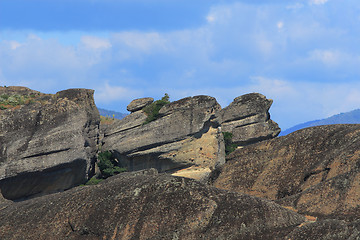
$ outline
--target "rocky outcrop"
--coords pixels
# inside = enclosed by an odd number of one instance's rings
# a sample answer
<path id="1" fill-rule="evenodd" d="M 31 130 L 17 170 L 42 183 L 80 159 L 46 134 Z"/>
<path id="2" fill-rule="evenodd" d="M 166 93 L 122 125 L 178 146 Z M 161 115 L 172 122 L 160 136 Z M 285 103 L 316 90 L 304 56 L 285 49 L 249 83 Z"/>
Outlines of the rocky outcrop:
<path id="1" fill-rule="evenodd" d="M 210 187 L 193 180 L 164 174 L 156 175 L 155 171 L 146 171 L 140 174 L 125 173 L 108 179 L 98 185 L 79 187 L 67 191 L 12 204 L 0 210 L 0 239 L 7 239 L 122 239 L 187 239 L 282 239 L 298 226 L 305 221 L 304 217 L 296 213 L 281 207 L 275 203 L 246 195 L 229 192 Z"/>
<path id="2" fill-rule="evenodd" d="M 142 98 L 133 100 L 127 107 L 127 110 L 131 112 L 135 112 L 140 110 L 142 109 L 153 102 L 154 100 L 155 99 L 149 97 L 147 98 Z"/>
<path id="3" fill-rule="evenodd" d="M 358 220 L 350 223 L 343 220 L 327 219 L 329 220 L 320 221 L 307 224 L 294 229 L 289 235 L 287 235 L 285 239 L 306 239 L 327 240 L 351 240 L 360 239 L 360 221 Z"/>
<path id="4" fill-rule="evenodd" d="M 1 87 L 0 92 L 0 163 L 0 188 L 6 199 L 17 199 L 38 194 L 45 194 L 70 188 L 84 182 L 94 171 L 95 156 L 98 151 L 111 151 L 123 167 L 131 171 L 154 168 L 161 172 L 172 172 L 176 175 L 191 177 L 200 180 L 207 180 L 210 173 L 225 162 L 224 141 L 222 131 L 229 131 L 233 133 L 233 142 L 244 145 L 276 136 L 278 130 L 277 125 L 270 120 L 268 112 L 271 102 L 259 94 L 249 94 L 236 98 L 230 106 L 222 110 L 215 98 L 207 96 L 188 97 L 163 106 L 160 110 L 155 121 L 147 123 L 147 115 L 141 110 L 153 102 L 152 98 L 136 99 L 129 104 L 128 109 L 132 113 L 123 119 L 102 127 L 99 136 L 99 114 L 94 103 L 92 90 L 72 89 L 59 92 L 55 95 L 45 94 L 22 87 Z M 101 148 L 97 147 L 101 140 Z"/>
<path id="5" fill-rule="evenodd" d="M 160 113 L 160 118 L 155 121 L 145 124 L 146 114 L 142 111 L 138 111 L 129 115 L 114 125 L 105 130 L 102 149 L 112 151 L 121 163 L 131 171 L 139 170 L 149 168 L 155 168 L 161 172 L 197 165 L 202 167 L 213 168 L 224 162 L 224 147 L 221 133 L 218 128 L 219 124 L 214 120 L 216 111 L 217 112 L 221 109 L 215 98 L 207 96 L 196 96 L 187 98 L 173 102 L 161 108 Z"/>
<path id="6" fill-rule="evenodd" d="M 98 144 L 99 114 L 93 99 L 93 90 L 81 89 L 70 89 L 53 94 L 44 94 L 22 87 L 0 87 L 0 96 L 5 96 L 9 99 L 13 96 L 20 100 L 13 105 L 9 105 L 6 109 L 0 111 L 0 188 L 3 195 L 6 199 L 18 199 L 32 195 L 49 193 L 70 188 L 86 181 L 88 174 L 93 171 L 93 167 Z"/>
<path id="7" fill-rule="evenodd" d="M 147 116 L 143 111 L 139 110 L 132 113 L 112 126 L 105 128 L 102 149 L 112 151 L 123 165 L 132 171 L 154 167 L 161 172 L 181 170 L 174 175 L 193 177 L 198 180 L 206 179 L 213 170 L 224 163 L 224 143 L 222 132 L 227 131 L 233 133 L 233 142 L 239 145 L 245 145 L 277 136 L 280 131 L 276 123 L 270 120 L 268 111 L 272 102 L 262 95 L 253 93 L 236 98 L 227 108 L 221 109 L 215 98 L 207 96 L 198 96 L 185 98 L 166 105 L 159 110 L 159 119 L 144 125 Z M 141 106 L 137 102 L 147 102 L 143 99 L 133 101 L 130 105 Z"/>
<path id="8" fill-rule="evenodd" d="M 214 183 L 216 187 L 274 200 L 283 205 L 292 207 L 300 213 L 315 216 L 319 219 L 328 218 L 345 219 L 349 221 L 360 218 L 360 125 L 328 125 L 303 129 L 288 135 L 259 143 L 237 150 L 228 157 L 227 162 L 223 167 L 221 173 Z"/>
<path id="9" fill-rule="evenodd" d="M 240 146 L 248 145 L 254 143 L 264 140 L 276 137 L 281 131 L 277 124 L 270 119 L 269 109 L 273 101 L 258 93 L 251 93 L 235 98 L 234 100 L 229 106 L 221 110 L 218 114 L 218 118 L 223 132 L 228 132 L 232 133 L 232 142 Z"/>

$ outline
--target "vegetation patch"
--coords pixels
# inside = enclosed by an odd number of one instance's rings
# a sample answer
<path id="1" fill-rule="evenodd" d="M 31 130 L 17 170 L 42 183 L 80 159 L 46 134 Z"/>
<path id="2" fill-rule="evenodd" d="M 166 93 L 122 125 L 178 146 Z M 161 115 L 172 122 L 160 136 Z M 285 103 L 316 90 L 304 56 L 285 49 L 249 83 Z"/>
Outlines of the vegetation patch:
<path id="1" fill-rule="evenodd" d="M 100 124 L 105 125 L 110 125 L 114 123 L 115 119 L 114 117 L 112 118 L 108 116 L 100 116 Z"/>
<path id="2" fill-rule="evenodd" d="M 117 174 L 127 171 L 127 169 L 120 166 L 119 162 L 118 162 L 110 151 L 106 151 L 98 154 L 98 163 L 97 163 L 100 170 L 101 174 L 104 179 Z"/>
<path id="3" fill-rule="evenodd" d="M 11 95 L 7 94 L 3 94 L 1 95 L 0 96 L 0 110 L 4 110 L 6 109 L 15 107 L 20 105 L 24 105 L 32 103 L 37 96 L 36 94 L 24 95 L 15 94 Z"/>
<path id="4" fill-rule="evenodd" d="M 85 183 L 85 185 L 95 185 L 101 182 L 102 181 L 104 180 L 100 178 L 98 178 L 95 176 L 93 176 L 90 180 Z"/>
<path id="5" fill-rule="evenodd" d="M 225 146 L 225 154 L 227 155 L 234 151 L 237 147 L 237 145 L 232 142 L 232 140 L 233 134 L 229 132 L 222 132 L 223 134 Z"/>
<path id="6" fill-rule="evenodd" d="M 121 167 L 119 163 L 110 151 L 104 151 L 106 152 L 101 152 L 98 154 L 98 158 L 97 165 L 99 168 L 101 174 L 98 176 L 94 176 L 84 184 L 87 185 L 95 185 L 107 178 L 118 174 L 124 172 L 128 171 L 127 170 L 126 168 Z"/>
<path id="7" fill-rule="evenodd" d="M 146 113 L 147 117 L 144 123 L 145 124 L 149 123 L 153 121 L 154 121 L 160 117 L 159 114 L 160 109 L 164 106 L 170 103 L 169 98 L 169 96 L 166 92 L 164 96 L 164 97 L 161 98 L 161 100 L 154 101 L 154 102 L 147 106 L 143 109 L 142 110 Z"/>

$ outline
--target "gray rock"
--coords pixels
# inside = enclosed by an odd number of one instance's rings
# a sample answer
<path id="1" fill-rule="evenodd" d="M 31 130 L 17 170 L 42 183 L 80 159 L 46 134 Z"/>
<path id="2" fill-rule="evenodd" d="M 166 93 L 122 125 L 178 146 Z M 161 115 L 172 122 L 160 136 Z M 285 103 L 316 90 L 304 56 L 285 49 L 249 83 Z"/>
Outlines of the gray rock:
<path id="1" fill-rule="evenodd" d="M 359 193 L 360 179 L 360 124 L 352 125 L 326 125 L 299 130 L 288 135 L 251 145 L 237 150 L 229 155 L 226 162 L 223 166 L 218 178 L 214 182 L 215 187 L 243 193 L 276 201 L 283 206 L 290 206 L 299 213 L 321 218 L 333 218 L 349 220 L 360 219 L 360 197 Z"/>
<path id="2" fill-rule="evenodd" d="M 221 124 L 222 131 L 232 133 L 233 137 L 232 141 L 237 145 L 242 146 L 273 138 L 277 136 L 281 131 L 277 124 L 270 119 L 269 109 L 272 104 L 272 100 L 267 98 L 261 94 L 257 93 L 251 93 L 235 98 L 234 100 L 229 106 L 221 110 L 217 115 L 218 120 Z"/>
<path id="3" fill-rule="evenodd" d="M 161 172 L 167 171 L 193 165 L 199 165 L 214 168 L 219 164 L 223 164 L 224 160 L 222 135 L 218 128 L 218 123 L 213 121 L 216 112 L 220 110 L 220 106 L 217 102 L 215 98 L 207 96 L 198 96 L 194 97 L 190 97 L 176 101 L 164 106 L 160 111 L 160 118 L 154 121 L 144 125 L 146 115 L 141 111 L 133 113 L 107 129 L 104 135 L 102 150 L 112 150 L 121 163 L 131 171 L 154 167 Z"/>
<path id="4" fill-rule="evenodd" d="M 0 188 L 4 197 L 8 199 L 17 199 L 38 194 L 43 194 L 67 189 L 86 181 L 89 173 L 93 171 L 93 167 L 97 150 L 100 117 L 93 99 L 93 90 L 81 89 L 71 89 L 52 94 L 38 94 L 32 101 L 27 104 L 0 111 Z M 25 90 L 8 92 L 6 88 L 1 88 L 0 94 L 24 94 Z"/>
<path id="5" fill-rule="evenodd" d="M 122 120 L 105 129 L 102 149 L 112 151 L 122 165 L 132 171 L 154 167 L 160 172 L 177 171 L 173 174 L 180 176 L 195 176 L 192 178 L 205 180 L 205 176 L 225 162 L 224 143 L 222 132 L 227 131 L 233 133 L 233 141 L 239 145 L 244 145 L 275 137 L 280 131 L 276 123 L 271 120 L 268 111 L 272 102 L 262 95 L 253 93 L 238 97 L 226 108 L 222 110 L 215 98 L 207 96 L 198 96 L 185 98 L 163 106 L 159 112 L 159 118 L 155 121 L 145 124 L 146 114 L 140 111 L 131 114 Z"/>
<path id="6" fill-rule="evenodd" d="M 79 187 L 60 193 L 48 195 L 18 203 L 14 203 L 0 210 L 0 239 L 90 239 L 184 239 L 188 240 L 203 239 L 282 239 L 305 220 L 303 216 L 282 207 L 272 202 L 243 194 L 220 190 L 200 183 L 194 180 L 162 174 L 157 175 L 152 173 L 138 174 L 127 173 L 118 175 L 110 178 L 97 185 Z"/>
<path id="7" fill-rule="evenodd" d="M 133 100 L 127 107 L 127 110 L 131 112 L 135 112 L 142 109 L 153 102 L 154 100 L 153 98 L 149 97 L 145 98 L 142 98 Z"/>

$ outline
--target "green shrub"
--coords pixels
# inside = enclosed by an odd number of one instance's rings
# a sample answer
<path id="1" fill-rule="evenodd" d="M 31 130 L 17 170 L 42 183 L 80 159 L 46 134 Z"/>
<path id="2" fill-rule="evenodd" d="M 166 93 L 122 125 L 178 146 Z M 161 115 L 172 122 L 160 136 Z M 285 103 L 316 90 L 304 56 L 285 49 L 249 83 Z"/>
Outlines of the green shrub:
<path id="1" fill-rule="evenodd" d="M 166 92 L 164 96 L 161 100 L 158 100 L 145 107 L 143 110 L 147 115 L 147 117 L 144 123 L 145 124 L 146 124 L 155 120 L 159 118 L 159 112 L 162 107 L 170 103 L 169 98 L 169 96 Z"/>
<path id="2" fill-rule="evenodd" d="M 25 101 L 30 98 L 28 97 L 30 96 L 25 96 L 16 94 L 12 95 L 4 94 L 2 95 L 0 95 L 0 104 L 15 106 L 21 105 L 25 104 Z"/>
<path id="3" fill-rule="evenodd" d="M 8 100 L 7 99 L 9 98 L 9 95 L 7 94 L 2 94 L 4 95 L 0 95 L 0 102 L 4 102 Z"/>
<path id="4" fill-rule="evenodd" d="M 225 147 L 225 154 L 227 155 L 234 151 L 237 147 L 237 145 L 232 142 L 232 137 L 233 137 L 232 133 L 228 132 L 222 132 L 224 137 Z"/>
<path id="5" fill-rule="evenodd" d="M 110 151 L 106 151 L 98 154 L 98 162 L 97 164 L 100 170 L 101 174 L 104 179 L 117 174 L 127 171 L 126 168 L 123 168 L 119 166 L 113 155 Z"/>
<path id="6" fill-rule="evenodd" d="M 103 179 L 99 179 L 95 177 L 97 176 L 93 176 L 90 180 L 85 183 L 85 185 L 95 185 L 101 182 L 102 180 L 103 182 Z"/>

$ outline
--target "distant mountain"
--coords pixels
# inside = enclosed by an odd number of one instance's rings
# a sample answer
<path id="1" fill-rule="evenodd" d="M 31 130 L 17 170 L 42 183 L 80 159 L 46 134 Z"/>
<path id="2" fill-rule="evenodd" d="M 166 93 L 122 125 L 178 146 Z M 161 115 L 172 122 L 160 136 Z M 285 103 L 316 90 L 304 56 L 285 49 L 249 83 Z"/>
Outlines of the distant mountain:
<path id="1" fill-rule="evenodd" d="M 335 115 L 328 118 L 317 120 L 306 122 L 292 127 L 280 133 L 279 136 L 283 136 L 295 131 L 305 128 L 309 127 L 322 125 L 339 124 L 360 124 L 360 109 L 357 109 L 352 111 Z"/>
<path id="2" fill-rule="evenodd" d="M 98 108 L 99 112 L 101 116 L 109 117 L 113 117 L 117 119 L 121 119 L 128 115 L 128 114 L 118 112 L 104 109 L 100 108 Z"/>

